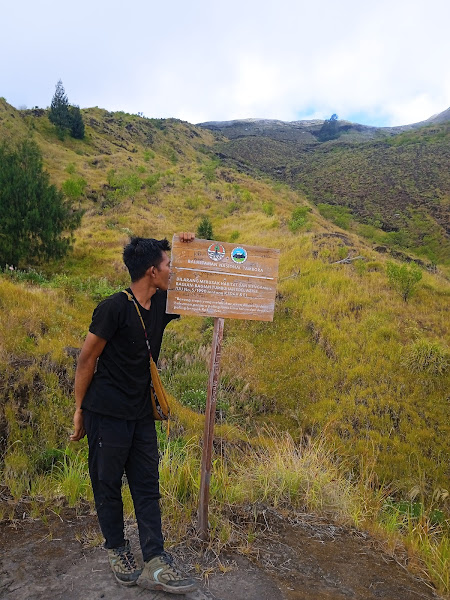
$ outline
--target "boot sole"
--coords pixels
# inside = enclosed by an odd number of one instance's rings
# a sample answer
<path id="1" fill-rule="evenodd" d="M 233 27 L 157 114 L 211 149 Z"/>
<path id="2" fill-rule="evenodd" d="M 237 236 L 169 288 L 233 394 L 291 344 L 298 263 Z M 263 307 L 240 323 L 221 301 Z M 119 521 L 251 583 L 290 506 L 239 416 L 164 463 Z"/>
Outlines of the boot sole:
<path id="1" fill-rule="evenodd" d="M 140 577 L 137 582 L 137 586 L 150 590 L 162 591 L 173 594 L 184 594 L 188 593 L 197 589 L 197 584 L 192 584 L 181 587 L 174 588 L 173 586 L 169 586 L 163 583 L 158 582 L 147 579 L 143 579 Z"/>
<path id="2" fill-rule="evenodd" d="M 123 586 L 128 587 L 137 585 L 137 579 L 133 581 L 124 581 L 120 579 L 114 574 L 114 575 L 116 582 Z"/>

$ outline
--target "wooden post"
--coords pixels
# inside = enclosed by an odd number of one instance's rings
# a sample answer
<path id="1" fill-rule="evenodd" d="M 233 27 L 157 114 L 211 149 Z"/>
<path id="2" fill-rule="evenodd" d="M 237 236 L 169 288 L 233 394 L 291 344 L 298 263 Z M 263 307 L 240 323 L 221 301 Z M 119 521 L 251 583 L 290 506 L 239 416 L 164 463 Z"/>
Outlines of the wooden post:
<path id="1" fill-rule="evenodd" d="M 214 318 L 214 328 L 210 366 L 210 371 L 207 394 L 203 443 L 199 507 L 198 516 L 198 532 L 201 539 L 207 541 L 209 537 L 208 526 L 208 511 L 209 495 L 211 472 L 211 465 L 217 393 L 219 378 L 221 351 L 221 345 L 223 337 L 224 322 L 224 318 Z"/>

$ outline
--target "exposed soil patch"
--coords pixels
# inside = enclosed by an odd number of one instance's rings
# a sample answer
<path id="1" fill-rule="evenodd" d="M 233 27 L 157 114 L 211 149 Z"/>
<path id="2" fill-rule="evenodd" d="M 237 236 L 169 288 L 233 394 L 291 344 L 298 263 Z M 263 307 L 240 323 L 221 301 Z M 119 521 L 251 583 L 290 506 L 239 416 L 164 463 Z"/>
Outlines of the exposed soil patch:
<path id="1" fill-rule="evenodd" d="M 251 560 L 238 554 L 219 557 L 226 573 L 215 572 L 202 582 L 197 592 L 179 597 L 188 600 L 392 600 L 435 600 L 439 597 L 426 584 L 409 573 L 399 564 L 382 553 L 368 535 L 349 528 L 339 527 L 311 515 L 300 515 L 294 519 L 285 519 L 269 509 L 262 515 L 267 525 L 254 544 L 255 552 Z M 60 515 L 53 514 L 44 521 L 26 518 L 0 523 L 0 600 L 98 600 L 105 598 L 116 600 L 139 598 L 154 600 L 175 598 L 161 592 L 152 592 L 138 588 L 125 588 L 115 583 L 109 568 L 106 553 L 100 546 L 90 546 L 91 542 L 98 543 L 98 527 L 95 515 L 78 513 L 73 509 L 64 509 Z M 196 555 L 192 549 L 181 546 L 172 552 L 185 570 L 197 578 L 196 563 L 204 570 L 208 568 L 208 557 Z M 136 526 L 132 524 L 127 527 L 127 534 L 139 560 Z"/>
<path id="2" fill-rule="evenodd" d="M 278 518 L 278 528 L 273 527 L 265 543 L 259 543 L 259 566 L 276 581 L 288 600 L 342 600 L 351 598 L 356 600 L 406 600 L 429 599 L 438 597 L 430 587 L 407 571 L 401 564 L 381 551 L 375 541 L 367 534 L 348 527 L 339 527 L 312 515 L 305 514 L 289 520 Z"/>

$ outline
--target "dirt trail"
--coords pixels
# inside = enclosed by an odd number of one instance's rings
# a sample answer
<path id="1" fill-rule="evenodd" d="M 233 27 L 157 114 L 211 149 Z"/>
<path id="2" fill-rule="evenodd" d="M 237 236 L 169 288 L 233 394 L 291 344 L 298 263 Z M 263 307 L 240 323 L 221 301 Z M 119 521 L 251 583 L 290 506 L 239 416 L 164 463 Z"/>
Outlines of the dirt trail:
<path id="1" fill-rule="evenodd" d="M 435 600 L 439 597 L 422 581 L 415 578 L 397 563 L 378 550 L 370 537 L 353 529 L 338 527 L 311 515 L 301 515 L 289 522 L 274 513 L 269 515 L 270 527 L 258 537 L 256 558 L 251 561 L 241 556 L 221 557 L 222 564 L 231 568 L 222 574 L 215 573 L 194 593 L 178 596 L 144 590 L 138 587 L 124 588 L 115 582 L 109 569 L 106 553 L 101 547 L 85 548 L 77 538 L 90 538 L 97 529 L 96 519 L 91 515 L 77 516 L 74 511 L 65 510 L 62 518 L 54 515 L 45 523 L 28 519 L 0 523 L 0 600 L 130 600 L 137 598 L 144 600 L 167 600 L 176 598 L 192 600 Z M 180 548 L 173 553 L 187 569 L 195 561 L 186 549 Z M 136 528 L 131 525 L 126 532 L 137 554 L 138 542 Z"/>

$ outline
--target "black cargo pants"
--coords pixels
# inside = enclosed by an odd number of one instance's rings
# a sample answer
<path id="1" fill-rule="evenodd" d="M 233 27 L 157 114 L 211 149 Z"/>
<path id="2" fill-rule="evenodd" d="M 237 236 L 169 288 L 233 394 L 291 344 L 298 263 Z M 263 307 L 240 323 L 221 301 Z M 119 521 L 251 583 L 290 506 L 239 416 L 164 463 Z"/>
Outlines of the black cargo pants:
<path id="1" fill-rule="evenodd" d="M 97 514 L 102 532 L 105 538 L 105 548 L 116 548 L 124 545 L 124 531 L 123 508 L 121 489 L 123 472 L 126 474 L 132 497 L 139 531 L 140 543 L 144 561 L 148 561 L 153 556 L 163 553 L 163 540 L 161 526 L 158 462 L 159 458 L 154 419 L 150 416 L 137 420 L 123 420 L 99 414 L 83 409 L 84 424 L 89 444 L 89 469 L 93 490 Z"/>

